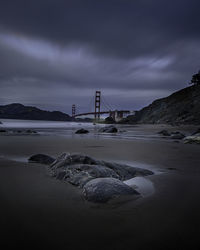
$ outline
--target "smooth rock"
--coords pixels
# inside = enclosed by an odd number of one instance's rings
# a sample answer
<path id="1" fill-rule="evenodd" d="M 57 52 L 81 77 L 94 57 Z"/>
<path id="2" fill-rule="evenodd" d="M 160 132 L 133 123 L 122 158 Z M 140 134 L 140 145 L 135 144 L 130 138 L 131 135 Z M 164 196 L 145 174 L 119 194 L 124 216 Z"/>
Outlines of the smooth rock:
<path id="1" fill-rule="evenodd" d="M 37 154 L 32 156 L 27 160 L 30 162 L 39 163 L 48 165 L 52 164 L 55 160 L 53 157 L 43 154 Z"/>
<path id="2" fill-rule="evenodd" d="M 135 195 L 138 196 L 139 194 L 138 192 L 118 179 L 112 178 L 97 178 L 87 182 L 87 183 L 83 188 L 83 194 L 86 200 L 99 203 L 104 203 L 109 201 L 110 200 L 119 196 Z"/>

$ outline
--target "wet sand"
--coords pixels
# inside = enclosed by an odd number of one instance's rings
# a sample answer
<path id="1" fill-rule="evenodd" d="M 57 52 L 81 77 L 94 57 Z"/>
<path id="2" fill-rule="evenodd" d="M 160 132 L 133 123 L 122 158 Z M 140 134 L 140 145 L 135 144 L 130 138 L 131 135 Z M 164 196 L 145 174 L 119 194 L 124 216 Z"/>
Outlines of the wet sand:
<path id="1" fill-rule="evenodd" d="M 146 140 L 100 139 L 83 137 L 69 138 L 54 136 L 0 136 L 0 184 L 1 214 L 1 244 L 4 248 L 11 247 L 20 247 L 41 246 L 47 248 L 51 247 L 71 249 L 182 249 L 199 249 L 200 245 L 199 235 L 200 229 L 200 146 L 177 143 L 172 141 Z M 21 162 L 33 154 L 45 153 L 53 156 L 57 156 L 63 152 L 81 152 L 100 159 L 128 162 L 137 165 L 144 164 L 160 173 L 146 178 L 154 185 L 155 191 L 152 195 L 121 204 L 99 205 L 87 202 L 82 198 L 81 191 L 72 185 L 51 178 L 45 166 Z"/>

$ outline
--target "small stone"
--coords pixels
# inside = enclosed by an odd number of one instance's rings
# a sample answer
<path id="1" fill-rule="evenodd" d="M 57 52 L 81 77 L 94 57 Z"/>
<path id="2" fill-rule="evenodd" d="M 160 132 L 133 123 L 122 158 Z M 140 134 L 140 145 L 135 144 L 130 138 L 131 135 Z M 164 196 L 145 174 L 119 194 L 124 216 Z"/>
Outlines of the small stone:
<path id="1" fill-rule="evenodd" d="M 157 133 L 160 134 L 164 136 L 170 136 L 171 134 L 166 130 L 162 130 L 159 132 Z"/>
<path id="2" fill-rule="evenodd" d="M 39 163 L 48 165 L 52 164 L 55 160 L 53 157 L 43 154 L 37 154 L 32 156 L 27 160 L 30 162 Z"/>
<path id="3" fill-rule="evenodd" d="M 79 134 L 85 134 L 89 133 L 89 131 L 85 129 L 82 128 L 78 130 L 74 133 Z"/>
<path id="4" fill-rule="evenodd" d="M 115 126 L 111 125 L 112 126 L 107 126 L 99 129 L 99 132 L 102 133 L 117 133 L 118 131 L 118 130 Z"/>

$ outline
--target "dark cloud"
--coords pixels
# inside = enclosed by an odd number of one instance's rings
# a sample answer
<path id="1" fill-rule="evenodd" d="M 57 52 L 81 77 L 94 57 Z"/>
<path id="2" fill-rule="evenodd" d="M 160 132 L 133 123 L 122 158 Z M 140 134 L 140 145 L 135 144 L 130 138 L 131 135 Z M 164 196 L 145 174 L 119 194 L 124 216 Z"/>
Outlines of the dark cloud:
<path id="1" fill-rule="evenodd" d="M 79 103 L 83 110 L 87 109 L 87 102 L 96 89 L 101 89 L 110 101 L 115 103 L 117 107 L 132 108 L 139 108 L 156 98 L 164 96 L 176 90 L 185 86 L 190 79 L 192 74 L 199 69 L 200 54 L 199 50 L 200 32 L 199 12 L 200 6 L 199 0 L 176 0 L 172 1 L 160 0 L 109 0 L 105 1 L 81 0 L 68 1 L 64 0 L 1 0 L 0 15 L 0 87 L 1 95 L 0 102 L 5 103 L 17 101 L 46 107 L 51 109 L 58 108 L 69 112 L 71 103 L 74 102 Z"/>

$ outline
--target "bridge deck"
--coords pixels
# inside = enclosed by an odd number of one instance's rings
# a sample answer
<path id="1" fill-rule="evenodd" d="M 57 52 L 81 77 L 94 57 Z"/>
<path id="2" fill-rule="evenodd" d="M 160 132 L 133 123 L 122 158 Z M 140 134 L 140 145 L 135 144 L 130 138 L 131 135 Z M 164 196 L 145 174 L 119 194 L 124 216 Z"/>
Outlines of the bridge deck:
<path id="1" fill-rule="evenodd" d="M 101 114 L 99 115 L 104 114 L 109 114 L 114 112 L 129 113 L 131 112 L 128 110 L 120 110 L 118 111 L 103 111 L 96 113 L 97 114 Z M 73 117 L 83 116 L 88 115 L 95 115 L 95 113 L 96 112 L 90 112 L 86 113 L 77 114 Z"/>

